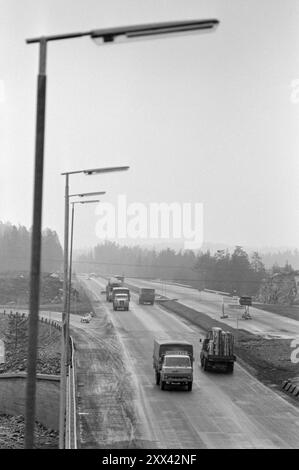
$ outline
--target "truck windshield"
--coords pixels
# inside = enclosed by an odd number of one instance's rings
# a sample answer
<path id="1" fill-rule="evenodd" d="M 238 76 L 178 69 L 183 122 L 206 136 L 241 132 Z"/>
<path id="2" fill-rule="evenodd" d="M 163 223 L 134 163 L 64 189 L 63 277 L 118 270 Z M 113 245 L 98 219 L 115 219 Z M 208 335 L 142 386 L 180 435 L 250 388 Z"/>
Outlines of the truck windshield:
<path id="1" fill-rule="evenodd" d="M 167 357 L 166 355 L 165 359 L 164 364 L 166 367 L 190 367 L 190 358 L 185 356 L 179 357 Z"/>

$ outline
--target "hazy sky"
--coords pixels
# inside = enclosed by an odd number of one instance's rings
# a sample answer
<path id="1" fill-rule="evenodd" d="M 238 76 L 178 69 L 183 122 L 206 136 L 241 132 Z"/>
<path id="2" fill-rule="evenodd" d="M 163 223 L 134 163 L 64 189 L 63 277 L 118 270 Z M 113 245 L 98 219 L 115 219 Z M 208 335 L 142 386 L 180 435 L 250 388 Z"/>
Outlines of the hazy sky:
<path id="1" fill-rule="evenodd" d="M 298 246 L 299 220 L 299 151 L 299 103 L 292 101 L 292 83 L 299 78 L 299 0 L 70 0 L 0 0 L 0 143 L 1 161 L 0 184 L 1 197 L 0 220 L 31 226 L 32 211 L 36 89 L 36 77 L 38 66 L 38 45 L 25 45 L 25 38 L 106 27 L 162 21 L 209 18 L 218 18 L 221 24 L 215 33 L 102 47 L 97 47 L 88 37 L 49 44 L 47 67 L 48 79 L 45 154 L 45 178 L 43 224 L 56 230 L 63 240 L 64 186 L 63 171 L 123 164 L 132 166 L 128 173 L 92 177 L 76 176 L 71 177 L 71 192 L 106 190 L 108 194 L 101 200 L 115 203 L 118 194 L 125 194 L 129 202 L 187 202 L 204 204 L 204 241 L 247 245 Z M 94 206 L 77 206 L 75 247 L 85 247 L 98 242 L 95 232 L 97 217 Z"/>

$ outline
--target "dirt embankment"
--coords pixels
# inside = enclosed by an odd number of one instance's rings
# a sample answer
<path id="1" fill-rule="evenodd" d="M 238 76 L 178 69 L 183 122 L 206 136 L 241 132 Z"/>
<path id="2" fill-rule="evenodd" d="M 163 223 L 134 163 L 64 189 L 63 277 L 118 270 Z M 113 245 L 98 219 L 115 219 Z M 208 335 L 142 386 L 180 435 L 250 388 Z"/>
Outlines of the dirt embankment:
<path id="1" fill-rule="evenodd" d="M 29 272 L 15 273 L 0 274 L 0 305 L 9 310 L 10 307 L 19 309 L 28 308 L 29 296 Z M 43 273 L 41 276 L 40 305 L 40 310 L 62 312 L 63 308 L 63 281 L 62 276 L 54 273 L 50 274 Z M 70 311 L 71 313 L 80 315 L 88 313 L 93 310 L 91 302 L 80 284 L 77 280 L 75 274 L 73 277 L 70 300 L 71 298 Z"/>
<path id="2" fill-rule="evenodd" d="M 28 306 L 29 298 L 29 272 L 24 272 L 22 273 L 2 273 L 0 276 L 0 305 L 20 306 L 24 307 Z M 40 304 L 49 304 L 54 305 L 62 302 L 62 281 L 57 274 L 49 274 L 43 273 L 41 277 Z"/>
<path id="3" fill-rule="evenodd" d="M 288 306 L 290 305 L 269 304 L 254 303 L 253 306 L 256 308 L 273 313 L 299 321 L 299 305 L 294 305 Z M 299 335 L 299 330 L 298 333 Z"/>

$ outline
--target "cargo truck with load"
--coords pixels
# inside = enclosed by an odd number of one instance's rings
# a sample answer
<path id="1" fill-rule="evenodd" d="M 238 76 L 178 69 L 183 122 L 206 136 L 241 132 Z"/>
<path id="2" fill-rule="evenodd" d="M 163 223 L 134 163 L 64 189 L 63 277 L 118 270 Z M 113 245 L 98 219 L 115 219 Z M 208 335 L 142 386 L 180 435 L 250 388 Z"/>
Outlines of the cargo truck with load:
<path id="1" fill-rule="evenodd" d="M 215 327 L 208 331 L 206 338 L 202 341 L 202 349 L 200 354 L 201 366 L 205 371 L 212 369 L 224 370 L 230 373 L 232 373 L 234 369 L 234 364 L 236 357 L 234 354 L 234 338 L 232 333 L 223 331 L 221 328 Z"/>
<path id="2" fill-rule="evenodd" d="M 155 376 L 156 384 L 160 386 L 161 390 L 164 390 L 166 385 L 187 385 L 188 392 L 192 390 L 193 376 L 193 363 L 194 359 L 193 354 L 193 345 L 187 342 L 173 341 L 166 341 L 154 340 L 153 363 L 153 367 L 155 371 Z"/>
<path id="3" fill-rule="evenodd" d="M 154 304 L 155 298 L 155 289 L 151 288 L 140 288 L 139 291 L 139 304 L 143 304 L 148 303 L 152 305 Z"/>
<path id="4" fill-rule="evenodd" d="M 108 302 L 112 302 L 112 294 L 113 288 L 117 287 L 121 287 L 122 285 L 121 281 L 113 277 L 111 278 L 109 278 L 108 283 L 106 287 L 106 299 Z"/>

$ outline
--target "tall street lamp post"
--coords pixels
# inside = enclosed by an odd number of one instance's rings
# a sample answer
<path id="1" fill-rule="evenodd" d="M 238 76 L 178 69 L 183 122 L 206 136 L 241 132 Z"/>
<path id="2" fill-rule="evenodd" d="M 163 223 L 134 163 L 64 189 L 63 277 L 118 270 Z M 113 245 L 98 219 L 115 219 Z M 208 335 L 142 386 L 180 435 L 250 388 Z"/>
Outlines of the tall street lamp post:
<path id="1" fill-rule="evenodd" d="M 73 235 L 74 213 L 74 204 L 82 204 L 95 203 L 100 201 L 98 200 L 87 200 L 83 201 L 79 201 L 71 202 L 72 206 L 71 228 L 70 245 L 70 257 L 69 264 L 68 287 L 68 296 L 66 316 L 66 332 L 65 330 L 66 338 L 65 342 L 62 334 L 63 349 L 62 347 L 63 351 L 65 346 L 66 349 L 66 359 L 65 363 L 67 368 L 69 361 L 68 347 L 69 341 L 69 333 L 70 311 L 71 285 L 72 277 L 72 264 L 73 242 Z M 75 194 L 69 195 L 69 198 L 74 197 L 84 197 L 93 195 L 103 195 L 107 193 L 103 191 L 98 192 L 94 192 Z"/>
<path id="2" fill-rule="evenodd" d="M 67 322 L 67 339 L 68 341 L 69 333 L 70 310 L 71 300 L 71 293 L 72 271 L 72 263 L 73 247 L 73 243 L 74 221 L 74 206 L 77 204 L 88 204 L 100 202 L 100 200 L 85 200 L 83 201 L 77 201 L 71 202 L 72 207 L 71 224 L 70 245 L 70 252 L 69 269 L 68 290 L 68 301 Z M 104 194 L 102 193 L 98 193 L 99 194 Z M 93 194 L 97 194 L 97 193 L 93 193 Z M 81 197 L 84 195 L 80 195 Z"/>
<path id="3" fill-rule="evenodd" d="M 62 332 L 61 363 L 60 401 L 59 424 L 59 447 L 64 449 L 65 423 L 66 391 L 67 359 L 67 354 L 66 349 L 68 342 L 68 325 L 69 321 L 68 316 L 68 264 L 69 240 L 69 175 L 77 174 L 94 175 L 113 172 L 124 171 L 128 170 L 129 166 L 121 166 L 117 167 L 85 169 L 61 173 L 65 178 L 65 210 L 64 233 L 64 269 L 63 292 Z"/>
<path id="4" fill-rule="evenodd" d="M 44 148 L 46 91 L 46 61 L 47 43 L 51 41 L 70 39 L 88 36 L 99 44 L 107 44 L 168 36 L 202 32 L 215 30 L 219 23 L 216 19 L 181 21 L 100 29 L 74 33 L 38 37 L 25 40 L 28 44 L 39 43 L 39 67 L 37 93 L 35 156 L 34 194 L 33 209 L 33 217 L 31 251 L 29 318 L 28 357 L 28 371 L 27 375 L 25 425 L 25 448 L 34 448 L 34 430 L 36 395 L 36 369 L 38 324 L 40 273 L 42 204 Z"/>

